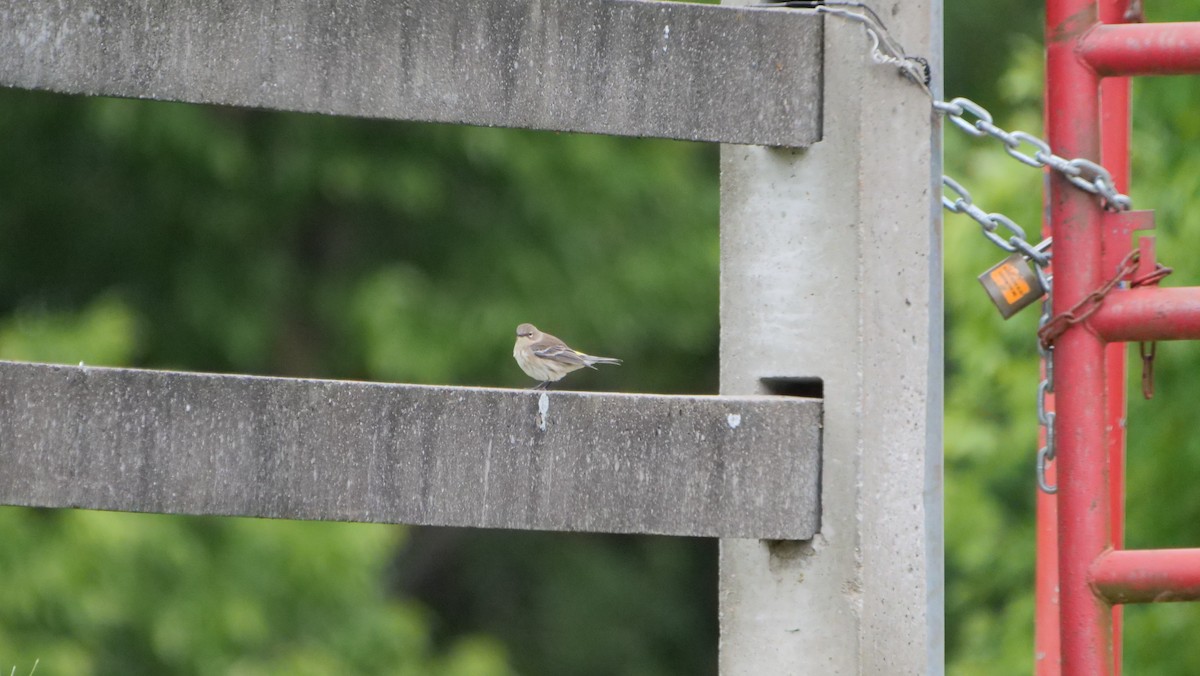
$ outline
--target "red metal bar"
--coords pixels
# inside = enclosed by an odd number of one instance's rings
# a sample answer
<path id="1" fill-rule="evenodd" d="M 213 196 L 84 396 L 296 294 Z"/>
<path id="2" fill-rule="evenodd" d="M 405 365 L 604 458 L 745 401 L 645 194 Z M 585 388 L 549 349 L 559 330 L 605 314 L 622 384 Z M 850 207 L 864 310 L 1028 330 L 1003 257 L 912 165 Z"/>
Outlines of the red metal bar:
<path id="1" fill-rule="evenodd" d="M 1069 328 L 1055 343 L 1059 564 L 1061 619 L 1062 673 L 1068 676 L 1101 676 L 1113 673 L 1111 606 L 1091 591 L 1088 566 L 1111 546 L 1111 518 L 1108 467 L 1106 352 L 1105 342 L 1082 326 Z M 1050 0 L 1047 4 L 1047 33 L 1048 131 L 1050 146 L 1061 156 L 1100 159 L 1099 75 L 1075 56 L 1078 38 L 1098 21 L 1095 0 Z M 1050 217 L 1055 240 L 1055 311 L 1069 308 L 1102 284 L 1102 250 L 1101 206 L 1091 195 L 1077 189 L 1056 174 L 1050 178 Z"/>
<path id="2" fill-rule="evenodd" d="M 1181 23 L 1117 24 L 1098 25 L 1080 40 L 1078 47 L 1080 57 L 1102 76 L 1126 75 L 1162 75 L 1200 73 L 1200 22 Z"/>
<path id="3" fill-rule="evenodd" d="M 1037 490 L 1036 576 L 1035 585 L 1035 676 L 1057 676 L 1061 673 L 1062 657 L 1059 616 L 1060 610 L 1058 571 L 1058 538 L 1056 496 Z M 1057 483 L 1056 463 L 1050 463 L 1046 471 L 1046 481 L 1052 485 Z M 1038 444 L 1045 444 L 1045 436 L 1042 431 Z M 1048 400 L 1047 408 L 1053 411 L 1053 407 Z"/>
<path id="4" fill-rule="evenodd" d="M 1109 552 L 1094 563 L 1091 572 L 1092 584 L 1098 594 L 1114 604 L 1131 603 L 1145 603 L 1200 600 L 1200 549 L 1162 549 L 1158 550 L 1129 550 Z"/>
<path id="5" fill-rule="evenodd" d="M 1057 676 L 1061 673 L 1060 604 L 1059 598 L 1057 504 L 1055 495 L 1036 490 L 1035 644 L 1034 676 Z M 1042 231 L 1043 239 L 1053 237 L 1049 217 L 1049 174 L 1045 174 L 1043 190 L 1044 201 Z M 1057 485 L 1057 463 L 1051 462 L 1045 467 L 1045 480 L 1050 485 Z M 1053 392 L 1046 394 L 1045 407 L 1047 414 L 1053 414 L 1055 409 Z M 1039 427 L 1039 449 L 1047 445 L 1047 435 L 1044 427 Z M 1047 117 L 1049 94 L 1047 85 L 1043 101 L 1043 120 Z M 1046 362 L 1042 360 L 1039 376 L 1046 378 Z M 1053 258 L 1047 272 L 1053 276 Z"/>
<path id="6" fill-rule="evenodd" d="M 1145 287 L 1125 290 L 1116 290 L 1109 294 L 1100 308 L 1089 320 L 1090 325 L 1105 341 L 1118 342 L 1200 339 L 1200 287 L 1176 287 L 1162 288 Z"/>
<path id="7" fill-rule="evenodd" d="M 1125 503 L 1126 405 L 1126 347 L 1122 344 L 1109 344 L 1106 348 L 1107 372 L 1107 400 L 1110 519 L 1111 538 L 1114 549 L 1122 549 L 1124 543 Z M 1130 142 L 1131 138 L 1131 79 L 1127 77 L 1108 77 L 1101 81 L 1101 163 L 1112 173 L 1118 192 L 1129 193 L 1131 174 Z M 1131 0 L 1099 0 L 1098 9 L 1099 29 L 1129 21 L 1141 21 L 1140 4 L 1131 7 Z M 1122 636 L 1123 608 L 1116 604 L 1111 611 L 1112 633 L 1113 675 L 1120 676 L 1122 669 Z M 1106 227 L 1104 245 L 1106 255 L 1130 246 L 1132 236 Z"/>

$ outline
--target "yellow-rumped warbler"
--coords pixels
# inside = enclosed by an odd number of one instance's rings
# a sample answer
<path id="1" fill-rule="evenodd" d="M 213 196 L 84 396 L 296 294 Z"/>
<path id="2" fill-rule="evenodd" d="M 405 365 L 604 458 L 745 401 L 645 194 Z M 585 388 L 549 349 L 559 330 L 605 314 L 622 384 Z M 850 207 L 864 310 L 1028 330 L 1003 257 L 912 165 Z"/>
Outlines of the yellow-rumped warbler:
<path id="1" fill-rule="evenodd" d="M 569 373 L 584 367 L 595 368 L 595 364 L 621 364 L 620 359 L 592 356 L 572 349 L 557 337 L 544 333 L 531 324 L 523 323 L 516 328 L 516 339 L 513 355 L 521 369 L 532 378 L 541 381 L 534 389 L 544 389 L 552 382 L 560 380 Z"/>

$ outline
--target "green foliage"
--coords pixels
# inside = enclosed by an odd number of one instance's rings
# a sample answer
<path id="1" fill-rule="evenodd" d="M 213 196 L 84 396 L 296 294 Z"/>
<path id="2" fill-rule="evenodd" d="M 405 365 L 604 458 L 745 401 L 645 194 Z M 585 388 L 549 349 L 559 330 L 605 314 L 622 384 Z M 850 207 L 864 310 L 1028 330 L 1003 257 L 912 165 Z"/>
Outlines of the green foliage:
<path id="1" fill-rule="evenodd" d="M 580 676 L 686 674 L 711 673 L 717 638 L 716 595 L 716 542 L 705 539 L 500 531 L 465 531 L 454 529 L 417 529 L 398 564 L 398 587 L 433 607 L 446 610 L 435 622 L 439 635 L 456 635 L 467 630 L 483 631 L 499 638 L 509 647 L 514 666 L 522 673 L 572 674 Z"/>
<path id="2" fill-rule="evenodd" d="M 138 330 L 122 339 L 137 346 L 109 362 L 213 370 L 461 384 L 520 385 L 526 378 L 511 364 L 511 333 L 520 321 L 532 321 L 596 353 L 619 353 L 632 368 L 577 377 L 576 385 L 647 391 L 712 391 L 715 387 L 717 263 L 715 147 L 670 142 L 354 120 L 106 99 L 76 99 L 9 91 L 0 104 L 0 128 L 12 130 L 0 143 L 4 156 L 26 159 L 0 168 L 10 198 L 0 201 L 0 313 L 28 306 L 60 315 L 85 306 L 100 292 L 120 297 Z"/>
<path id="3" fill-rule="evenodd" d="M 0 560 L 6 583 L 0 587 L 0 664 L 16 666 L 21 672 L 40 659 L 38 674 L 189 674 L 224 673 L 245 675 L 359 673 L 465 676 L 508 673 L 504 648 L 483 636 L 465 636 L 440 653 L 433 649 L 425 612 L 413 604 L 384 596 L 380 579 L 404 531 L 382 526 L 122 514 L 81 511 L 50 511 L 8 508 L 0 511 L 0 533 L 5 534 Z"/>
<path id="4" fill-rule="evenodd" d="M 1021 44 L 1033 40 L 1040 42 L 1044 19 L 1044 3 L 1033 0 L 1019 0 L 1006 2 L 962 1 L 945 2 L 942 7 L 944 13 L 945 85 L 947 97 L 963 96 L 979 102 L 997 115 L 1007 113 L 1008 102 L 1001 96 L 997 96 L 996 83 L 1008 75 L 1008 66 Z"/>
<path id="5" fill-rule="evenodd" d="M 1032 663 L 1034 532 L 1034 490 L 1032 462 L 1037 430 L 1034 409 L 1038 377 L 1034 336 L 1037 320 L 1035 307 L 1003 323 L 974 277 L 1003 256 L 980 235 L 978 226 L 965 217 L 947 215 L 945 224 L 946 332 L 945 483 L 946 487 L 947 667 L 952 674 L 995 674 L 1028 673 Z M 946 134 L 946 173 L 958 179 L 987 210 L 1003 212 L 1024 226 L 1032 239 L 1040 228 L 1040 199 L 1041 175 L 1012 161 L 996 143 L 971 139 L 950 130 Z M 1040 68 L 1040 46 L 1026 43 L 1012 75 L 1000 84 L 1015 113 L 997 122 L 1006 128 L 1037 131 L 1041 78 L 1028 76 Z"/>
<path id="6" fill-rule="evenodd" d="M 39 362 L 59 363 L 74 360 L 90 364 L 118 364 L 131 362 L 137 350 L 139 319 L 128 304 L 112 294 L 98 296 L 77 312 L 50 310 L 44 307 L 20 307 L 8 318 L 0 321 L 0 359 Z"/>

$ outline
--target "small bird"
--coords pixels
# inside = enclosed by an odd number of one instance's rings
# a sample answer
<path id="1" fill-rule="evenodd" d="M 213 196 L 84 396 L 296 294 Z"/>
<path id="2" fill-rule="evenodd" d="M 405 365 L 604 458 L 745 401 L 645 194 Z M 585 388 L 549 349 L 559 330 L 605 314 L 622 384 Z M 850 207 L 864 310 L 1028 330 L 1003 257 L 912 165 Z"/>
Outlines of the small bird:
<path id="1" fill-rule="evenodd" d="M 570 372 L 586 367 L 595 369 L 595 364 L 621 364 L 621 359 L 593 356 L 574 350 L 557 337 L 544 333 L 531 324 L 523 323 L 516 328 L 516 339 L 513 355 L 521 369 L 532 378 L 542 381 L 532 389 L 546 389 L 550 383 L 561 379 Z"/>

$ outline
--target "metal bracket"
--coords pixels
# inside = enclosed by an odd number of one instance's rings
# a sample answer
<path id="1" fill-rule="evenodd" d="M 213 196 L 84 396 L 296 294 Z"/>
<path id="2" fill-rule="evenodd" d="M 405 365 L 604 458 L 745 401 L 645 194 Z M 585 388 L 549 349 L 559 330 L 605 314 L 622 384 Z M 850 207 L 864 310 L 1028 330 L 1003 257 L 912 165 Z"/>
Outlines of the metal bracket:
<path id="1" fill-rule="evenodd" d="M 1102 216 L 1102 224 L 1105 231 L 1105 242 L 1131 241 L 1134 231 L 1152 231 L 1155 227 L 1154 210 L 1137 210 L 1120 212 L 1104 212 Z M 1139 238 L 1138 246 L 1140 251 L 1139 267 L 1132 273 L 1132 277 L 1139 277 L 1155 269 L 1156 264 L 1153 235 Z M 1129 250 L 1118 247 L 1111 247 L 1104 250 L 1102 259 L 1104 275 L 1110 275 L 1118 269 Z"/>

